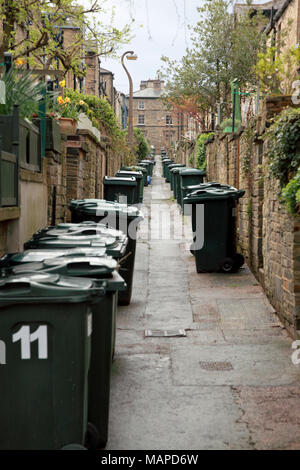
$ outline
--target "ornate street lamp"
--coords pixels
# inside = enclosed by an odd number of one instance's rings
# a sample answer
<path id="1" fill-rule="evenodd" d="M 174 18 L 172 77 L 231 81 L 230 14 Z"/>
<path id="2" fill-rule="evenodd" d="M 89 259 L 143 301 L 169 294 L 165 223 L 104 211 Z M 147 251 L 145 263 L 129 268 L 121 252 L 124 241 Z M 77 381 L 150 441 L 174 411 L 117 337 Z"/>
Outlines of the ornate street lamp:
<path id="1" fill-rule="evenodd" d="M 121 60 L 121 62 L 124 69 L 128 77 L 129 81 L 129 102 L 128 123 L 128 139 L 131 149 L 133 145 L 133 82 L 130 74 L 124 63 L 124 59 L 126 55 L 127 56 L 127 60 L 137 60 L 137 55 L 133 52 L 135 51 L 127 51 L 122 55 Z"/>

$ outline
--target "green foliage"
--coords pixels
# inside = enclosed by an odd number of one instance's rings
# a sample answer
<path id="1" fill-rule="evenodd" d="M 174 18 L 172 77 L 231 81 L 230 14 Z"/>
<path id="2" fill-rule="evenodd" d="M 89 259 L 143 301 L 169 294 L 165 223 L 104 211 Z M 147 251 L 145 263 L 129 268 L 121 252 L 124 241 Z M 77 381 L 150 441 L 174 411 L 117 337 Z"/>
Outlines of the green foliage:
<path id="1" fill-rule="evenodd" d="M 221 129 L 224 131 L 226 127 L 231 127 L 232 130 L 232 118 L 225 118 L 220 125 Z M 238 129 L 241 125 L 241 121 L 239 120 L 235 120 L 235 129 Z"/>
<path id="2" fill-rule="evenodd" d="M 245 144 L 245 150 L 242 156 L 242 168 L 244 175 L 248 175 L 250 170 L 251 161 L 252 153 L 253 142 L 256 130 L 256 123 L 257 123 L 256 119 L 251 119 L 248 123 L 243 133 L 242 138 L 244 140 Z"/>
<path id="3" fill-rule="evenodd" d="M 280 94 L 284 93 L 287 94 L 292 91 L 292 82 L 298 78 L 298 71 L 300 64 L 300 47 L 294 47 L 285 52 L 281 52 L 278 55 L 278 46 L 271 46 L 264 52 L 258 53 L 258 60 L 255 69 L 258 78 L 260 82 L 261 90 L 266 93 L 271 94 Z"/>
<path id="4" fill-rule="evenodd" d="M 150 152 L 151 151 L 150 146 L 143 133 L 139 128 L 134 128 L 134 138 L 136 142 L 135 149 L 136 154 L 138 160 L 142 160 L 145 159 Z"/>
<path id="5" fill-rule="evenodd" d="M 270 163 L 270 171 L 273 177 L 279 180 L 282 188 L 288 181 L 291 174 L 296 172 L 300 164 L 300 147 L 299 143 L 300 139 L 300 108 L 290 108 L 283 111 L 274 121 L 263 137 L 268 139 L 268 146 L 267 153 Z"/>
<path id="6" fill-rule="evenodd" d="M 214 136 L 214 133 L 202 133 L 197 136 L 197 138 L 195 148 L 195 161 L 196 167 L 202 170 L 206 170 L 206 149 L 205 142 L 210 138 Z"/>
<path id="7" fill-rule="evenodd" d="M 76 107 L 76 111 L 78 115 L 81 113 L 85 113 L 89 118 L 92 121 L 93 125 L 99 129 L 101 128 L 101 123 L 108 131 L 113 140 L 115 138 L 120 138 L 121 134 L 114 111 L 107 100 L 93 95 L 87 95 L 71 89 L 66 89 L 64 92 L 64 99 L 68 98 L 72 107 Z"/>
<path id="8" fill-rule="evenodd" d="M 14 104 L 19 105 L 19 115 L 23 118 L 32 118 L 32 115 L 38 111 L 38 102 L 42 99 L 43 95 L 44 84 L 37 80 L 36 76 L 32 75 L 30 71 L 23 71 L 12 67 L 8 73 L 4 75 L 1 79 L 5 83 L 6 91 L 6 104 L 0 104 L 0 114 L 12 114 Z"/>
<path id="9" fill-rule="evenodd" d="M 84 68 L 82 62 L 86 48 L 98 55 L 109 55 L 116 56 L 116 52 L 119 46 L 128 42 L 130 38 L 130 25 L 125 25 L 122 29 L 118 29 L 114 26 L 115 20 L 115 10 L 108 4 L 108 0 L 96 0 L 83 2 L 79 0 L 56 0 L 52 1 L 46 0 L 0 0 L 0 17 L 4 19 L 3 24 L 3 36 L 0 42 L 0 56 L 6 51 L 11 51 L 15 60 L 29 56 L 29 65 L 34 68 L 59 69 L 65 72 L 71 70 L 79 75 L 84 75 Z M 74 31 L 73 41 L 61 41 L 60 35 L 62 27 L 71 25 L 79 29 Z M 101 20 L 110 12 L 110 22 Z"/>
<path id="10" fill-rule="evenodd" d="M 300 168 L 298 168 L 298 170 L 294 178 L 291 179 L 288 184 L 284 187 L 282 191 L 281 200 L 286 206 L 290 214 L 296 214 L 298 211 L 298 206 L 300 203 Z"/>
<path id="11" fill-rule="evenodd" d="M 197 96 L 199 107 L 202 111 L 209 110 L 219 102 L 226 102 L 230 91 L 230 82 L 234 79 L 238 80 L 240 87 L 247 87 L 252 84 L 256 85 L 257 81 L 256 74 L 253 68 L 257 61 L 257 53 L 261 51 L 265 42 L 265 37 L 262 27 L 265 21 L 260 13 L 252 16 L 245 14 L 235 20 L 231 6 L 231 0 L 205 0 L 203 6 L 198 8 L 199 19 L 196 26 L 192 30 L 192 47 L 186 51 L 186 55 L 178 62 L 162 57 L 164 65 L 163 73 L 167 81 L 166 86 L 169 98 L 178 101 L 181 97 L 192 96 Z"/>

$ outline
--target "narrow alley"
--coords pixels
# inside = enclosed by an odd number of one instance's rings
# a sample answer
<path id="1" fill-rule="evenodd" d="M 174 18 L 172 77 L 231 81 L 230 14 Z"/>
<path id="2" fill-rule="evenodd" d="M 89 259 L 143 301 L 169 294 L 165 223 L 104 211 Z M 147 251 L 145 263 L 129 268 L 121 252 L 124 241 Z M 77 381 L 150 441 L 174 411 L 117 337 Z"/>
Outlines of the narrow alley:
<path id="1" fill-rule="evenodd" d="M 300 393 L 299 370 L 292 362 L 292 341 L 282 327 L 259 284 L 245 265 L 237 274 L 197 274 L 193 257 L 188 250 L 190 240 L 152 238 L 148 242 L 143 235 L 143 230 L 149 223 L 151 235 L 158 230 L 159 218 L 155 217 L 155 204 L 163 204 L 174 212 L 174 227 L 180 222 L 181 216 L 171 197 L 169 186 L 161 176 L 160 156 L 155 158 L 157 162 L 151 186 L 147 187 L 144 202 L 146 212 L 152 204 L 152 217 L 147 219 L 138 241 L 133 299 L 130 307 L 119 308 L 117 323 L 117 344 L 112 378 L 110 414 L 110 432 L 107 450 L 165 449 L 186 450 L 207 449 L 300 449 Z M 149 329 L 154 334 L 168 330 L 177 333 L 185 329 L 187 337 L 153 337 L 144 335 Z"/>

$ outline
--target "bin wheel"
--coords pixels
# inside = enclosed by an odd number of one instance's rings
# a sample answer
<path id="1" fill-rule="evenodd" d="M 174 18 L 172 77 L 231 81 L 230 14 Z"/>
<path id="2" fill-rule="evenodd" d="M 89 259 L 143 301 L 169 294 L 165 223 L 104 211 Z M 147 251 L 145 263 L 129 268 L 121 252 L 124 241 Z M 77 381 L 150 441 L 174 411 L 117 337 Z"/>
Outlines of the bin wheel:
<path id="1" fill-rule="evenodd" d="M 87 448 L 79 444 L 69 444 L 65 446 L 60 450 L 87 450 Z"/>
<path id="2" fill-rule="evenodd" d="M 85 438 L 85 447 L 89 450 L 96 450 L 99 446 L 100 437 L 99 434 L 98 429 L 92 423 L 88 422 L 87 427 Z"/>
<path id="3" fill-rule="evenodd" d="M 235 269 L 237 270 L 242 267 L 245 261 L 244 258 L 244 256 L 238 253 L 234 256 L 234 261 Z"/>
<path id="4" fill-rule="evenodd" d="M 221 271 L 225 273 L 229 273 L 233 271 L 235 267 L 235 264 L 233 259 L 228 257 L 227 259 L 226 257 L 222 263 L 221 267 Z"/>

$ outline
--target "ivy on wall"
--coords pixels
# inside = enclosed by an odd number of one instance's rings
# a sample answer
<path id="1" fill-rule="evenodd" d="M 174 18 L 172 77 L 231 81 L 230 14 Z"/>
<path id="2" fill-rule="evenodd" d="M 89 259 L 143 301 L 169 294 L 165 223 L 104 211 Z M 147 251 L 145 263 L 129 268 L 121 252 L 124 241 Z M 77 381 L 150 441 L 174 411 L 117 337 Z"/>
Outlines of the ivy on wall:
<path id="1" fill-rule="evenodd" d="M 285 203 L 290 213 L 295 214 L 298 212 L 300 199 L 300 114 L 300 108 L 288 108 L 272 121 L 274 122 L 265 133 L 263 137 L 268 139 L 267 155 L 270 163 L 269 168 L 271 175 L 280 182 L 281 190 L 280 200 Z"/>
<path id="2" fill-rule="evenodd" d="M 197 136 L 194 153 L 195 167 L 205 171 L 206 167 L 206 148 L 205 143 L 206 141 L 214 136 L 214 133 L 202 133 Z"/>

